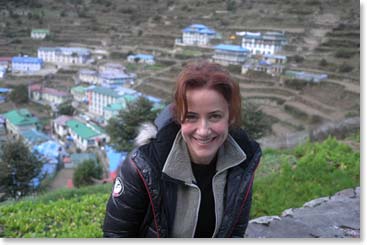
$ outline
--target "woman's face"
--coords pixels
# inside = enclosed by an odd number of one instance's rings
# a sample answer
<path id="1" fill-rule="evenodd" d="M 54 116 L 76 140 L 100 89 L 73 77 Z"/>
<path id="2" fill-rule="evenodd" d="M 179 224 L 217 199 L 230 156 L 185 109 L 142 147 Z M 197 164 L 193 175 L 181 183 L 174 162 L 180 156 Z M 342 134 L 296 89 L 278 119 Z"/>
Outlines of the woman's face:
<path id="1" fill-rule="evenodd" d="M 222 95 L 214 90 L 205 88 L 201 88 L 199 89 L 190 89 L 186 92 L 188 108 L 188 112 L 186 117 L 181 125 L 181 130 L 183 138 L 187 145 L 191 159 L 194 163 L 201 164 L 209 164 L 215 156 L 218 150 L 228 136 L 229 120 L 229 114 L 228 103 Z"/>

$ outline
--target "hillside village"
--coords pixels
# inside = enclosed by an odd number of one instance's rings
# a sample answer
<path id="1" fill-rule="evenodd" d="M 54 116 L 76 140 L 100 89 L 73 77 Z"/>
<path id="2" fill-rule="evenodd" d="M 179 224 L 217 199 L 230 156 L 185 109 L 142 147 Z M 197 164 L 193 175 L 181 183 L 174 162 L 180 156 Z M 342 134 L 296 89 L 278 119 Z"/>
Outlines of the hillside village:
<path id="1" fill-rule="evenodd" d="M 127 104 L 143 95 L 154 104 L 154 111 L 163 108 L 171 99 L 175 78 L 183 65 L 193 59 L 206 59 L 225 65 L 239 82 L 243 98 L 255 105 L 272 120 L 272 136 L 281 136 L 313 128 L 326 122 L 338 122 L 346 118 L 359 116 L 360 81 L 359 76 L 359 5 L 349 3 L 347 8 L 342 7 L 342 1 L 329 8 L 328 1 L 306 0 L 298 2 L 304 7 L 285 15 L 292 5 L 291 1 L 279 1 L 278 5 L 270 1 L 185 1 L 178 3 L 171 1 L 155 1 L 157 5 L 149 9 L 143 0 L 135 4 L 130 1 L 108 1 L 86 0 L 61 2 L 40 0 L 25 4 L 9 3 L 0 8 L 1 23 L 0 54 L 0 96 L 1 118 L 0 137 L 4 142 L 8 137 L 24 139 L 32 150 L 37 150 L 47 161 L 35 186 L 46 174 L 55 175 L 59 168 L 71 170 L 61 185 L 72 187 L 71 177 L 72 169 L 85 159 L 101 159 L 105 170 L 105 181 L 111 181 L 115 176 L 119 162 L 125 157 L 127 153 L 115 152 L 109 145 L 109 138 L 104 129 L 110 119 L 126 108 Z M 8 97 L 15 85 L 27 85 L 30 103 L 18 105 L 10 101 Z M 69 101 L 76 110 L 73 116 L 60 115 L 59 105 Z M 277 7 L 282 14 L 276 19 Z M 63 20 L 55 21 L 54 14 Z M 286 25 L 282 18 L 288 18 Z M 260 17 L 269 16 L 260 21 Z"/>

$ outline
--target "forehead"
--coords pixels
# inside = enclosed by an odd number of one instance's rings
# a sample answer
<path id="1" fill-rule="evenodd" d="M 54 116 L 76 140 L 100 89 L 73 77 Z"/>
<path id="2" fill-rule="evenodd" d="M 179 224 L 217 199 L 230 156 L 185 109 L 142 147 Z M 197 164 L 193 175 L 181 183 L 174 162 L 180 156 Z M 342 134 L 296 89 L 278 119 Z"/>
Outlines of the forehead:
<path id="1" fill-rule="evenodd" d="M 228 111 L 228 103 L 223 96 L 223 95 L 216 91 L 212 89 L 202 88 L 198 89 L 193 89 L 187 90 L 186 94 L 187 102 L 187 110 L 191 112 L 210 112 L 219 110 L 222 111 Z"/>

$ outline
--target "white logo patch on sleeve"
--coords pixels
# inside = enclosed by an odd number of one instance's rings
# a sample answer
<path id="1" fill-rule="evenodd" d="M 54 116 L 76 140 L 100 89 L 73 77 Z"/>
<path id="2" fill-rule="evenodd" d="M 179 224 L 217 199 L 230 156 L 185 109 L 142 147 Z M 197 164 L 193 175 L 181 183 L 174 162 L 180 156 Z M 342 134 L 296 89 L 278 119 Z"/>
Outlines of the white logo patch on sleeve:
<path id="1" fill-rule="evenodd" d="M 112 197 L 119 197 L 124 191 L 124 186 L 122 181 L 120 177 L 117 177 L 115 181 L 114 187 L 112 195 L 114 196 Z"/>

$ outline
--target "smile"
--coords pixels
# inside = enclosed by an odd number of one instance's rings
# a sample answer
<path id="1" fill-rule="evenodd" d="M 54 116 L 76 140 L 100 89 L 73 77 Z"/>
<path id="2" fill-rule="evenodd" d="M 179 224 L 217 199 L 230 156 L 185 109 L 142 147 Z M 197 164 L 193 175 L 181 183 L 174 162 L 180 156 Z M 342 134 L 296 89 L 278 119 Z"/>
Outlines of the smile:
<path id="1" fill-rule="evenodd" d="M 216 139 L 216 137 L 208 138 L 204 139 L 200 139 L 193 137 L 193 138 L 197 143 L 201 145 L 205 145 L 210 143 Z"/>

